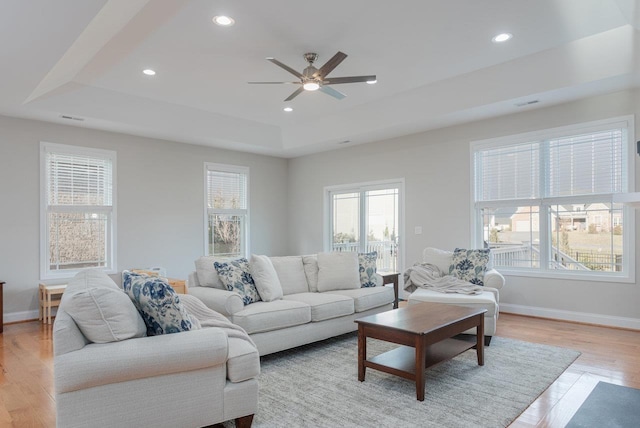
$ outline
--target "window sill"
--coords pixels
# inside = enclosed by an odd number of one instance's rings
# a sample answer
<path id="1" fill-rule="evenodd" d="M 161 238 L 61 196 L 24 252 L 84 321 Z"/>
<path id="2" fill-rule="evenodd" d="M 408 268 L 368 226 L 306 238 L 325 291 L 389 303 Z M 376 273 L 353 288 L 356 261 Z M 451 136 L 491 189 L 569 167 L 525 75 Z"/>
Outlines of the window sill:
<path id="1" fill-rule="evenodd" d="M 622 273 L 614 275 L 612 274 L 595 274 L 591 272 L 582 274 L 580 273 L 569 273 L 565 271 L 563 273 L 550 271 L 511 269 L 503 267 L 493 267 L 504 276 L 510 276 L 525 277 L 545 279 L 555 279 L 577 281 L 587 281 L 609 283 L 626 283 L 635 284 L 635 279 L 633 275 L 624 274 Z M 635 270 L 634 266 L 631 270 Z"/>

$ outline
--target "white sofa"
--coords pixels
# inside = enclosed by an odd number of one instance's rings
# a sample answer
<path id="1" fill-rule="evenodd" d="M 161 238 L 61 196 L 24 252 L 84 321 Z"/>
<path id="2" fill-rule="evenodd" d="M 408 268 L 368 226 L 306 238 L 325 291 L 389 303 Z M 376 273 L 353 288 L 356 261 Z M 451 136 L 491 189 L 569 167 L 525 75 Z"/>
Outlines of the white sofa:
<path id="1" fill-rule="evenodd" d="M 53 329 L 54 355 L 54 389 L 58 427 L 133 427 L 137 426 L 170 427 L 200 427 L 235 419 L 237 427 L 250 427 L 257 408 L 258 394 L 259 357 L 256 349 L 250 342 L 233 336 L 223 328 L 213 327 L 164 335 L 146 336 L 145 324 L 126 294 L 103 272 L 93 273 L 88 272 L 69 283 L 57 313 Z M 101 315 L 86 313 L 79 315 L 77 310 L 72 310 L 72 288 L 79 280 L 87 298 L 98 303 L 94 307 Z M 99 328 L 102 335 L 115 336 L 114 341 L 106 343 L 92 343 L 85 334 L 93 338 Z M 111 290 L 106 290 L 115 300 L 106 303 L 101 283 Z M 71 314 L 79 320 L 77 324 Z"/>
<path id="2" fill-rule="evenodd" d="M 337 289 L 328 291 L 318 291 L 318 282 L 319 276 L 331 274 L 325 270 L 319 271 L 317 255 L 301 256 L 270 257 L 282 287 L 283 298 L 270 302 L 259 301 L 245 306 L 239 294 L 226 289 L 220 280 L 214 267 L 215 256 L 202 257 L 195 262 L 196 270 L 188 276 L 188 293 L 197 297 L 210 308 L 223 314 L 246 331 L 254 341 L 261 356 L 310 343 L 357 330 L 355 319 L 393 309 L 394 293 L 392 288 L 382 286 L 382 281 L 378 274 L 378 286 L 361 288 L 359 281 L 352 281 L 351 275 L 346 283 L 340 278 L 334 278 Z"/>
<path id="3" fill-rule="evenodd" d="M 483 291 L 479 294 L 473 295 L 450 293 L 443 293 L 422 288 L 418 288 L 409 295 L 408 300 L 408 304 L 413 304 L 423 302 L 430 302 L 452 304 L 476 308 L 486 309 L 484 326 L 485 338 L 485 345 L 489 345 L 491 338 L 496 333 L 496 323 L 499 316 L 499 291 L 505 283 L 504 277 L 496 270 L 489 265 L 489 269 L 484 273 L 484 284 Z M 428 247 L 423 250 L 423 263 L 427 263 L 435 265 L 443 272 L 449 272 L 449 268 L 452 262 L 453 252 Z M 475 328 L 464 333 L 475 334 Z"/>

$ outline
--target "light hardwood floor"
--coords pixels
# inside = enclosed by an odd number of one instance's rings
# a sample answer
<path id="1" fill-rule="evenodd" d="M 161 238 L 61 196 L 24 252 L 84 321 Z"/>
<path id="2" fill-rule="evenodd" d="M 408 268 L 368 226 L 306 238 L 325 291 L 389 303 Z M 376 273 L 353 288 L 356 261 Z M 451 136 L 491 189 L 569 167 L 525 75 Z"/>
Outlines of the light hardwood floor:
<path id="1" fill-rule="evenodd" d="M 500 314 L 497 335 L 526 341 L 560 346 L 577 350 L 583 353 L 511 426 L 516 427 L 561 427 L 565 425 L 599 380 L 636 388 L 640 388 L 640 331 L 631 331 L 505 314 Z M 53 398 L 53 380 L 51 326 L 44 326 L 36 321 L 6 325 L 0 339 L 0 427 L 55 427 L 55 404 Z"/>

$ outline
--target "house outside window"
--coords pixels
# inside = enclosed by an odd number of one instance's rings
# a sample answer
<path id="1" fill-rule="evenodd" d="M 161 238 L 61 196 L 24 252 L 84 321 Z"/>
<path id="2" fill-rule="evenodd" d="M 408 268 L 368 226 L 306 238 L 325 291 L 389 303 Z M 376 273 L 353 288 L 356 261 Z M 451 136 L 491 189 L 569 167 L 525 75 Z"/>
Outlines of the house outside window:
<path id="1" fill-rule="evenodd" d="M 471 144 L 473 188 L 473 240 L 476 247 L 491 247 L 495 267 L 510 274 L 619 281 L 632 281 L 635 273 L 634 213 L 631 209 L 613 201 L 615 195 L 631 191 L 634 176 L 632 144 L 633 117 L 624 117 L 491 140 L 475 142 Z"/>
<path id="2" fill-rule="evenodd" d="M 228 258 L 249 257 L 249 168 L 238 166 L 209 163 L 205 163 L 205 200 L 206 204 L 205 215 L 205 254 Z"/>
<path id="3" fill-rule="evenodd" d="M 111 151 L 42 142 L 41 147 L 41 237 L 40 241 L 41 279 L 70 278 L 83 268 L 98 268 L 114 274 L 116 270 L 115 242 L 116 220 L 116 153 Z"/>
<path id="4" fill-rule="evenodd" d="M 363 253 L 377 252 L 377 270 L 382 271 L 402 271 L 402 256 L 403 206 L 404 181 L 399 179 L 387 181 L 363 183 L 329 187 L 325 188 L 325 251 L 347 251 Z"/>

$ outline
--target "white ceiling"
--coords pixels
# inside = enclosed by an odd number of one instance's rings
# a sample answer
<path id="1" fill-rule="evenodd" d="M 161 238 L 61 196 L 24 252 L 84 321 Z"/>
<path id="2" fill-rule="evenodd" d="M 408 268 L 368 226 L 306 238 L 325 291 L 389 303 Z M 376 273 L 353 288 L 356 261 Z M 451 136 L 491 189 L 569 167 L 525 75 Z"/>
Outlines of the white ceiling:
<path id="1" fill-rule="evenodd" d="M 290 157 L 343 147 L 337 143 L 346 140 L 358 144 L 494 116 L 540 107 L 640 85 L 640 0 L 399 0 L 325 0 L 319 3 L 287 0 L 3 0 L 0 5 L 0 114 L 273 155 Z M 264 59 L 271 56 L 300 71 L 307 65 L 301 56 L 306 52 L 319 53 L 318 67 L 340 50 L 349 56 L 331 73 L 332 77 L 377 74 L 377 85 L 358 83 L 333 86 L 348 96 L 340 101 L 319 92 L 304 92 L 288 104 L 282 101 L 298 87 L 291 85 L 248 85 L 248 81 L 293 81 L 295 77 Z M 211 17 L 223 14 L 234 17 L 236 24 L 228 29 L 212 24 Z M 490 42 L 492 37 L 501 32 L 511 32 L 515 38 L 501 45 Z M 154 78 L 141 74 L 144 67 L 158 71 Z M 539 103 L 519 108 L 515 104 L 537 99 Z M 83 121 L 62 119 L 60 115 L 79 116 Z M 282 112 L 285 104 L 295 108 L 291 113 Z"/>

